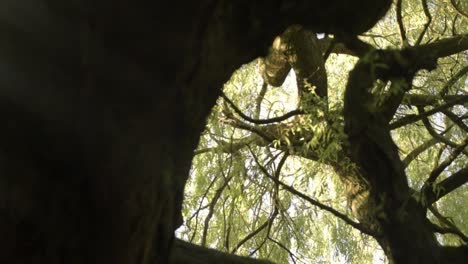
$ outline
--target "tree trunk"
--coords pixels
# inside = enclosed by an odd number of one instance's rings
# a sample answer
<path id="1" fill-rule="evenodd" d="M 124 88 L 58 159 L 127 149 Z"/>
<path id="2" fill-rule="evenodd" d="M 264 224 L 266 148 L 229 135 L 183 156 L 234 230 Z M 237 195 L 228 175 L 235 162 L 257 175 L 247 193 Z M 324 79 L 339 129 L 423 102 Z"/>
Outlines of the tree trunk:
<path id="1" fill-rule="evenodd" d="M 0 118 L 3 125 L 0 134 L 0 263 L 112 263 L 116 264 L 143 263 L 167 263 L 175 229 L 181 222 L 180 212 L 184 185 L 188 175 L 191 159 L 206 118 L 218 95 L 219 90 L 235 68 L 262 54 L 273 38 L 292 23 L 300 23 L 315 31 L 336 33 L 345 32 L 359 33 L 369 28 L 386 12 L 391 0 L 350 1 L 346 0 L 292 1 L 287 4 L 282 1 L 171 1 L 164 3 L 146 0 L 57 1 L 53 0 L 5 0 L 0 2 L 0 23 L 3 39 L 0 43 Z"/>

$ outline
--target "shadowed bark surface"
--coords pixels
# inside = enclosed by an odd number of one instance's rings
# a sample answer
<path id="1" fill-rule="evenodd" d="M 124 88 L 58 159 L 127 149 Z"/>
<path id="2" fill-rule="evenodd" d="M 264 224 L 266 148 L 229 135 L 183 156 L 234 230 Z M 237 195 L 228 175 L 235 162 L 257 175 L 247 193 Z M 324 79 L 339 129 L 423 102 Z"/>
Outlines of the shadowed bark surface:
<path id="1" fill-rule="evenodd" d="M 0 27 L 2 34 L 0 45 L 0 119 L 3 125 L 0 134 L 0 263 L 145 263 L 167 263 L 172 248 L 173 232 L 181 222 L 180 211 L 184 187 L 194 150 L 208 114 L 219 94 L 220 89 L 235 69 L 259 56 L 265 56 L 272 41 L 292 24 L 299 24 L 312 32 L 329 32 L 341 37 L 357 55 L 369 52 L 351 37 L 372 27 L 390 6 L 390 0 L 246 1 L 174 1 L 162 4 L 156 1 L 136 0 L 99 1 L 5 0 L 0 2 Z M 425 211 L 411 199 L 403 169 L 388 131 L 388 116 L 393 110 L 391 101 L 387 112 L 375 114 L 350 103 L 345 110 L 346 131 L 349 136 L 349 156 L 363 169 L 359 173 L 371 184 L 369 199 L 384 205 L 385 219 L 373 218 L 370 227 L 385 234 L 379 241 L 394 263 L 436 263 L 447 255 L 456 263 L 466 258 L 466 248 L 440 248 L 423 217 Z M 408 81 L 416 70 L 432 67 L 435 58 L 452 54 L 456 48 L 466 49 L 466 38 L 436 46 L 428 44 L 403 55 L 418 58 L 409 65 L 400 65 L 391 53 L 377 53 L 370 61 L 382 61 Z M 395 72 L 380 72 L 381 76 L 370 76 L 368 62 L 361 61 L 351 75 L 346 102 L 373 100 L 366 90 L 374 80 L 395 78 Z M 410 215 L 401 218 L 392 213 L 402 208 Z M 383 202 L 378 192 L 383 192 L 388 195 Z M 232 257 L 241 264 L 248 260 Z M 188 249 L 189 254 L 203 249 Z M 405 240 L 410 235 L 415 242 Z"/>

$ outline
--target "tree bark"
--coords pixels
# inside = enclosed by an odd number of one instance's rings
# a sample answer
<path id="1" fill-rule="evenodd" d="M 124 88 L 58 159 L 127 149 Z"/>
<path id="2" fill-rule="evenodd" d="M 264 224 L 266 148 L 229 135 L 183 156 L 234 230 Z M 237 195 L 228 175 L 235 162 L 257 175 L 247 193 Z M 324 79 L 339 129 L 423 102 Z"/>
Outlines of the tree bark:
<path id="1" fill-rule="evenodd" d="M 129 264 L 167 263 L 171 250 L 174 230 L 182 222 L 180 212 L 184 185 L 188 175 L 191 159 L 206 118 L 223 84 L 237 67 L 261 55 L 273 38 L 290 24 L 299 23 L 318 32 L 357 34 L 370 28 L 388 10 L 391 0 L 350 1 L 346 0 L 288 1 L 171 1 L 163 3 L 146 0 L 59 1 L 55 0 L 5 0 L 0 2 L 0 26 L 4 40 L 0 42 L 0 119 L 3 125 L 0 134 L 0 263 L 100 263 Z"/>

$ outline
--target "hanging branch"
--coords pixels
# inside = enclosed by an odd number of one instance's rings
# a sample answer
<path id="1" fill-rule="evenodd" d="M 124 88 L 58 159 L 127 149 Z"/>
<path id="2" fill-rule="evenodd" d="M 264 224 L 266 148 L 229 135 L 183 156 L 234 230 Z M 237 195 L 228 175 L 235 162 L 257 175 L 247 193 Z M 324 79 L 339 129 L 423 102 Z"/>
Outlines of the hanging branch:
<path id="1" fill-rule="evenodd" d="M 256 102 L 256 106 L 254 116 L 254 118 L 258 120 L 260 115 L 261 109 L 261 105 L 265 95 L 267 91 L 268 86 L 269 85 L 265 82 L 264 81 L 261 89 L 257 97 Z"/>
<path id="2" fill-rule="evenodd" d="M 422 0 L 422 4 L 424 13 L 427 19 L 427 21 L 424 26 L 424 27 L 417 40 L 415 45 L 419 45 L 424 37 L 424 36 L 432 21 L 432 15 L 431 15 L 428 7 L 427 0 Z"/>
<path id="3" fill-rule="evenodd" d="M 186 221 L 189 222 L 195 217 L 195 227 L 192 235 L 189 241 L 192 242 L 195 237 L 197 233 L 198 225 L 198 216 L 200 212 L 209 206 L 209 205 L 204 206 L 202 207 L 203 200 L 205 199 L 209 191 L 212 187 L 217 179 L 217 177 L 215 176 L 203 194 L 201 200 L 200 198 L 199 206 L 196 212 L 193 213 L 191 217 Z"/>
<path id="4" fill-rule="evenodd" d="M 249 240 L 259 233 L 264 229 L 268 227 L 267 232 L 267 236 L 269 235 L 269 231 L 274 220 L 278 214 L 279 213 L 278 206 L 278 186 L 276 183 L 275 190 L 273 194 L 274 198 L 274 207 L 273 212 L 269 218 L 261 225 L 256 229 L 241 240 L 231 252 L 233 254 L 235 254 L 238 249 Z M 274 175 L 275 178 L 279 179 L 280 173 L 288 155 L 284 155 L 280 161 Z"/>
<path id="5" fill-rule="evenodd" d="M 275 178 L 266 170 L 266 168 L 261 165 L 257 157 L 249 147 L 249 149 L 255 161 L 261 170 L 264 174 L 266 176 L 283 187 L 285 189 L 291 193 L 307 201 L 313 205 L 319 208 L 332 214 L 363 233 L 371 236 L 376 237 L 380 235 L 359 223 L 353 221 L 346 215 L 338 211 L 333 208 L 323 204 L 317 201 L 303 193 Z"/>
<path id="6" fill-rule="evenodd" d="M 204 247 L 206 246 L 206 242 L 207 234 L 209 226 L 209 223 L 214 213 L 214 209 L 221 195 L 224 190 L 228 185 L 230 181 L 233 177 L 230 172 L 231 172 L 232 164 L 232 154 L 230 158 L 230 163 L 228 169 L 228 176 L 225 175 L 222 167 L 221 170 L 225 180 L 222 186 L 216 190 L 214 197 L 212 199 L 210 204 L 208 213 L 205 219 L 203 232 L 202 235 L 201 245 Z"/>
<path id="7" fill-rule="evenodd" d="M 409 44 L 408 41 L 406 34 L 406 33 L 403 22 L 402 13 L 402 0 L 398 0 L 397 2 L 396 9 L 397 22 L 398 22 L 399 29 L 402 42 L 402 45 L 405 46 Z"/>
<path id="8" fill-rule="evenodd" d="M 297 260 L 294 260 L 299 258 L 285 246 L 281 243 L 278 241 L 277 241 L 270 237 L 268 237 L 269 240 L 276 244 L 284 250 L 287 251 L 290 257 L 294 264 L 295 263 L 297 262 L 295 261 Z"/>

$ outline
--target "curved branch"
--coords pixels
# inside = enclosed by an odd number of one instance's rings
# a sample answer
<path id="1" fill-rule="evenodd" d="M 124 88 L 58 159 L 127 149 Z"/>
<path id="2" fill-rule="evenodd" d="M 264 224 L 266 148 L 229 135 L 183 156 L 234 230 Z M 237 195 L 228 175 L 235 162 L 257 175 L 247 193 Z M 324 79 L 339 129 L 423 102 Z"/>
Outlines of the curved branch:
<path id="1" fill-rule="evenodd" d="M 433 215 L 437 218 L 440 223 L 446 227 L 447 227 L 452 230 L 456 233 L 463 239 L 463 237 L 466 237 L 455 224 L 454 224 L 448 219 L 444 216 L 433 206 L 429 206 L 429 209 Z"/>
<path id="2" fill-rule="evenodd" d="M 235 142 L 228 142 L 220 140 L 217 141 L 218 145 L 214 147 L 210 147 L 206 148 L 198 149 L 194 151 L 194 155 L 197 155 L 209 152 L 215 151 L 219 151 L 225 153 L 231 153 L 231 154 L 236 152 L 248 145 L 254 143 L 255 145 L 262 146 L 266 146 L 268 143 L 264 140 L 257 134 L 253 134 L 249 136 L 241 139 L 240 139 Z"/>
<path id="3" fill-rule="evenodd" d="M 427 44 L 411 47 L 410 49 L 415 51 L 423 57 L 427 57 L 428 56 L 436 59 L 439 58 L 448 56 L 464 51 L 468 49 L 468 33 L 463 35 L 459 35 L 449 38 L 444 39 Z"/>
<path id="4" fill-rule="evenodd" d="M 450 102 L 458 100 L 456 104 L 454 105 L 462 105 L 465 103 L 461 98 L 465 95 L 446 95 L 441 97 L 437 95 L 432 95 L 412 94 L 405 94 L 404 99 L 403 97 L 402 103 L 403 105 L 418 106 L 433 106 L 438 104 L 441 100 L 445 102 Z"/>
<path id="5" fill-rule="evenodd" d="M 396 9 L 397 22 L 398 22 L 399 29 L 402 42 L 402 45 L 405 46 L 408 44 L 408 40 L 406 34 L 406 32 L 404 26 L 402 15 L 402 0 L 397 0 Z"/>
<path id="6" fill-rule="evenodd" d="M 273 212 L 269 218 L 261 225 L 256 229 L 241 240 L 234 248 L 231 252 L 233 254 L 244 244 L 253 237 L 262 231 L 263 229 L 268 228 L 268 232 L 269 232 L 274 220 L 278 214 L 279 213 L 278 206 L 277 195 L 278 195 L 276 191 L 275 190 L 274 197 L 275 195 L 274 202 L 274 208 Z M 278 164 L 278 166 L 274 174 L 276 179 L 279 179 L 280 174 L 283 166 L 284 165 L 288 155 L 284 155 Z M 277 188 L 274 189 L 277 190 Z"/>
<path id="7" fill-rule="evenodd" d="M 417 40 L 415 44 L 415 45 L 419 45 L 424 37 L 426 32 L 429 27 L 431 22 L 432 22 L 432 17 L 428 7 L 427 0 L 422 0 L 422 4 L 424 13 L 427 19 L 427 21 L 424 26 L 424 27 Z"/>
<path id="8" fill-rule="evenodd" d="M 428 204 L 432 204 L 451 192 L 467 183 L 468 181 L 468 167 L 465 167 L 439 183 L 433 188 L 427 188 L 425 194 L 426 200 Z"/>
<path id="9" fill-rule="evenodd" d="M 230 171 L 232 166 L 232 155 L 231 157 L 228 174 L 229 176 L 226 178 L 225 176 L 225 180 L 222 186 L 221 186 L 216 190 L 215 194 L 210 203 L 208 213 L 205 219 L 203 232 L 202 235 L 201 245 L 204 247 L 206 246 L 206 241 L 209 224 L 210 221 L 214 213 L 214 209 L 221 195 L 224 190 L 228 185 L 230 181 L 233 177 L 233 175 L 230 175 Z M 221 173 L 224 175 L 224 172 Z"/>
<path id="10" fill-rule="evenodd" d="M 270 237 L 268 237 L 269 240 L 276 244 L 281 248 L 287 252 L 288 252 L 288 253 L 290 257 L 294 264 L 295 262 L 296 264 L 296 260 L 294 258 L 298 259 L 298 257 L 292 252 L 288 248 L 278 241 L 277 241 Z"/>
<path id="11" fill-rule="evenodd" d="M 457 81 L 468 73 L 468 65 L 466 65 L 459 71 L 454 75 L 452 76 L 450 80 L 447 81 L 447 82 L 442 89 L 440 93 L 441 96 L 445 96 L 448 92 L 448 89 L 454 85 Z"/>
<path id="12" fill-rule="evenodd" d="M 379 234 L 370 229 L 363 225 L 352 220 L 346 215 L 340 212 L 333 208 L 328 206 L 321 203 L 301 192 L 277 179 L 270 174 L 264 166 L 262 166 L 258 160 L 258 157 L 251 151 L 252 156 L 259 167 L 264 174 L 266 176 L 272 180 L 276 183 L 280 185 L 289 192 L 305 200 L 315 206 L 321 209 L 330 213 L 341 220 L 365 234 L 375 237 L 379 236 Z"/>
<path id="13" fill-rule="evenodd" d="M 199 246 L 176 238 L 174 241 L 173 253 L 171 254 L 171 258 L 168 264 L 183 264 L 192 263 L 215 264 L 223 263 L 238 264 L 273 264 L 272 262 L 265 260 L 256 259 L 245 257 L 238 256 L 226 253 L 220 251 Z"/>
<path id="14" fill-rule="evenodd" d="M 281 116 L 267 119 L 254 119 L 244 114 L 223 92 L 221 96 L 233 109 L 239 116 L 245 120 L 255 124 L 268 124 L 281 122 L 294 116 L 304 114 L 304 111 L 298 109 L 287 113 Z"/>
<path id="15" fill-rule="evenodd" d="M 468 95 L 465 95 L 460 97 L 445 104 L 435 107 L 429 111 L 425 111 L 418 115 L 409 115 L 402 118 L 390 124 L 390 128 L 391 130 L 410 124 L 421 120 L 428 117 L 429 116 L 458 104 L 462 104 L 468 102 Z"/>
<path id="16" fill-rule="evenodd" d="M 447 110 L 443 110 L 442 113 L 448 117 L 452 122 L 463 130 L 468 133 L 468 126 L 463 122 L 462 118 L 456 115 L 452 112 Z"/>
<path id="17" fill-rule="evenodd" d="M 261 105 L 267 91 L 268 86 L 269 85 L 265 82 L 264 81 L 261 89 L 257 97 L 256 102 L 255 111 L 254 115 L 255 119 L 259 119 L 260 114 L 261 110 Z"/>
<path id="18" fill-rule="evenodd" d="M 438 139 L 432 138 L 414 149 L 404 158 L 402 162 L 403 162 L 405 168 L 418 156 L 423 152 L 435 145 L 440 141 L 436 140 Z"/>
<path id="19" fill-rule="evenodd" d="M 455 1 L 456 0 L 452 0 L 450 1 L 452 6 L 459 14 L 468 19 L 468 14 L 467 14 L 462 10 L 461 9 Z"/>
<path id="20" fill-rule="evenodd" d="M 423 117 L 422 120 L 423 123 L 430 135 L 432 136 L 441 142 L 451 147 L 456 149 L 460 146 L 450 140 L 439 134 L 433 129 L 427 117 Z M 423 113 L 420 115 L 424 115 L 424 113 L 425 113 L 422 107 L 418 107 L 419 112 Z M 467 151 L 462 148 L 461 150 L 464 154 L 468 156 L 468 151 Z"/>
<path id="21" fill-rule="evenodd" d="M 431 225 L 434 231 L 441 234 L 453 234 L 458 236 L 466 243 L 468 243 L 468 237 L 464 235 L 461 231 L 457 229 L 441 227 L 433 223 L 431 223 Z"/>
<path id="22" fill-rule="evenodd" d="M 454 149 L 450 156 L 431 172 L 430 175 L 424 185 L 428 186 L 432 186 L 432 185 L 435 181 L 446 168 L 459 156 L 468 144 L 468 136 L 462 143 Z"/>

